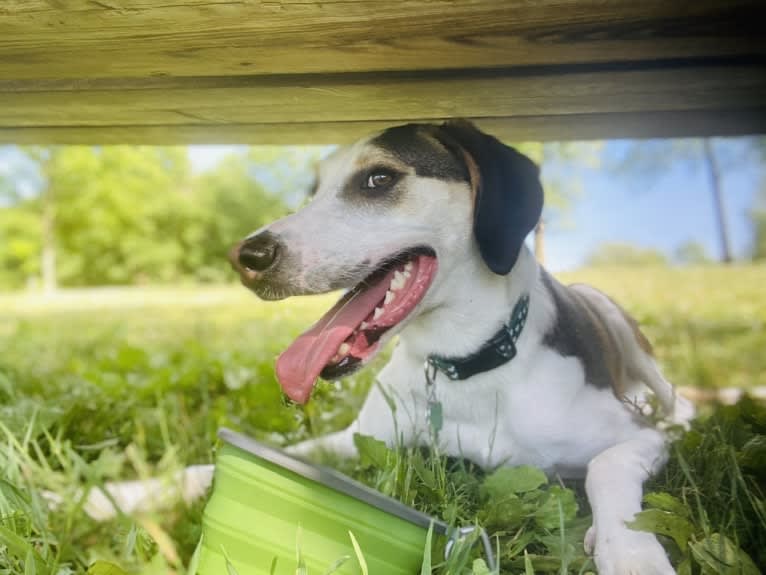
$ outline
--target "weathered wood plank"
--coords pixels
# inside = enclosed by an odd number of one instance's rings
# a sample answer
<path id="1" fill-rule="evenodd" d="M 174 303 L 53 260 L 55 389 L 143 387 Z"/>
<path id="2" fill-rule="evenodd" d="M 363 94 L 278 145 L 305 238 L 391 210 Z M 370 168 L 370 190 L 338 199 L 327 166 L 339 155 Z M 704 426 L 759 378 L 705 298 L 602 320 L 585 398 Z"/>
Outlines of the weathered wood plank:
<path id="1" fill-rule="evenodd" d="M 444 0 L 265 0 L 89 0 L 0 0 L 0 139 L 24 142 L 269 142 L 342 141 L 394 122 L 470 117 L 507 133 L 510 139 L 562 139 L 747 133 L 763 131 L 766 96 L 766 45 L 762 23 L 766 18 L 764 0 L 702 0 L 695 2 L 612 0 L 467 0 L 459 2 Z"/>
<path id="2" fill-rule="evenodd" d="M 213 76 L 479 68 L 690 58 L 766 55 L 763 24 L 766 19 L 766 4 L 761 0 L 704 0 L 689 2 L 662 0 L 534 0 L 469 0 L 457 2 L 445 0 L 327 0 L 320 2 L 301 0 L 194 0 L 182 3 L 163 0 L 94 0 L 90 1 L 30 0 L 3 0 L 0 4 L 0 79 L 41 79 L 103 77 Z"/>
<path id="3" fill-rule="evenodd" d="M 18 128 L 27 127 L 144 126 L 264 124 L 272 123 L 401 121 L 451 117 L 517 117 L 674 111 L 733 110 L 761 108 L 766 100 L 766 76 L 761 68 L 728 66 L 717 67 L 561 74 L 523 75 L 501 72 L 474 74 L 416 76 L 380 75 L 374 82 L 367 76 L 341 75 L 333 77 L 285 77 L 234 79 L 190 79 L 188 88 L 177 79 L 167 88 L 158 80 L 149 87 L 131 89 L 118 83 L 107 88 L 102 85 L 85 90 L 56 89 L 47 91 L 0 90 L 0 126 Z"/>
<path id="4" fill-rule="evenodd" d="M 215 126 L 182 124 L 151 126 L 68 126 L 62 127 L 0 128 L 0 143 L 31 144 L 150 144 L 159 145 L 182 144 L 260 144 L 281 145 L 342 144 L 386 128 L 395 123 L 387 121 L 361 122 L 285 123 L 219 125 Z M 765 107 L 738 111 L 722 110 L 601 114 L 577 114 L 554 116 L 532 116 L 509 118 L 470 118 L 483 129 L 507 141 L 585 140 L 611 138 L 697 137 L 710 135 L 729 136 L 766 133 L 766 105 Z"/>

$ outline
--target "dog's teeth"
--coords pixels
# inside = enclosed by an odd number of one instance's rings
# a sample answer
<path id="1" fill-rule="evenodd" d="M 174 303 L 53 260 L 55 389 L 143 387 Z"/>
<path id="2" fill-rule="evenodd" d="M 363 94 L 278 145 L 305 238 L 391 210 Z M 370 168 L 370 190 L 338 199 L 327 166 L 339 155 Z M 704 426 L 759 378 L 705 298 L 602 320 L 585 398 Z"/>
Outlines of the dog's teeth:
<path id="1" fill-rule="evenodd" d="M 394 276 L 392 280 L 389 288 L 393 291 L 399 290 L 399 289 L 403 288 L 406 283 L 406 277 L 398 270 L 394 272 Z"/>
<path id="2" fill-rule="evenodd" d="M 395 296 L 396 295 L 390 290 L 386 292 L 384 300 L 384 305 L 388 305 L 389 304 L 394 300 Z"/>
<path id="3" fill-rule="evenodd" d="M 404 267 L 404 270 L 407 272 L 411 271 L 413 267 L 413 265 L 412 261 L 408 261 Z"/>
<path id="4" fill-rule="evenodd" d="M 351 348 L 350 344 L 349 344 L 345 342 L 340 345 L 337 356 L 338 355 L 342 357 L 349 353 L 349 352 Z"/>
<path id="5" fill-rule="evenodd" d="M 403 276 L 408 279 L 412 276 L 411 275 L 410 271 L 405 270 L 403 273 Z"/>
<path id="6" fill-rule="evenodd" d="M 373 319 L 377 319 L 381 316 L 383 315 L 383 309 L 379 307 L 377 308 L 375 308 L 373 315 Z"/>
<path id="7" fill-rule="evenodd" d="M 364 330 L 368 328 L 369 326 L 370 325 L 366 322 L 364 321 L 360 324 L 359 328 L 360 330 Z"/>

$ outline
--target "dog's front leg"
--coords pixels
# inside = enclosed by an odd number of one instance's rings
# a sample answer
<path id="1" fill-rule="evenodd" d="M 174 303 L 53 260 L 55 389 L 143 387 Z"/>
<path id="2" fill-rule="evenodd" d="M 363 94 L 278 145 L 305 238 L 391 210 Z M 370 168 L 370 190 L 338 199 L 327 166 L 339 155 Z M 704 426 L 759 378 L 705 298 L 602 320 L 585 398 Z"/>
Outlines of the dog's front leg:
<path id="1" fill-rule="evenodd" d="M 593 525 L 586 536 L 585 545 L 587 550 L 593 552 L 599 575 L 671 575 L 675 573 L 664 550 L 653 534 L 630 529 L 626 525 L 641 508 L 643 482 L 666 462 L 665 437 L 656 429 L 643 429 L 632 439 L 616 445 L 599 454 L 589 463 L 586 481 L 586 489 L 593 513 Z"/>

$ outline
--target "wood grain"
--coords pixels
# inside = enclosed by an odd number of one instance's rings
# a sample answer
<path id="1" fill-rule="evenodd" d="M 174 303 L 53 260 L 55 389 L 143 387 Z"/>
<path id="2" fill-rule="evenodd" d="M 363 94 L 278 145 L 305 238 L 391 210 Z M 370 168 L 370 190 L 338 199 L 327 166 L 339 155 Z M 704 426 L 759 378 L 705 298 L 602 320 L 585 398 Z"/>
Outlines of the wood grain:
<path id="1" fill-rule="evenodd" d="M 174 81 L 174 87 L 131 88 L 127 86 L 95 87 L 86 90 L 14 91 L 0 92 L 0 125 L 8 127 L 130 125 L 210 125 L 322 122 L 408 121 L 452 117 L 511 117 L 652 111 L 741 109 L 759 107 L 766 101 L 766 75 L 754 74 L 751 68 L 730 66 L 692 69 L 520 76 L 506 74 L 422 77 L 380 77 L 377 81 L 346 75 L 330 78 L 322 76 L 307 81 L 300 78 L 253 79 L 248 82 L 198 81 L 185 88 Z"/>
<path id="2" fill-rule="evenodd" d="M 391 126 L 393 122 L 381 121 L 349 122 L 275 123 L 269 124 L 242 124 L 207 126 L 198 124 L 97 126 L 32 127 L 26 128 L 0 128 L 0 143 L 33 144 L 153 144 L 157 145 L 186 144 L 248 144 L 293 145 L 344 144 Z M 619 138 L 698 137 L 712 134 L 730 136 L 766 133 L 766 107 L 733 112 L 729 110 L 626 113 L 488 118 L 471 118 L 480 128 L 507 141 L 590 140 L 594 139 Z"/>
<path id="3" fill-rule="evenodd" d="M 460 0 L 322 0 L 0 0 L 0 137 L 3 141 L 76 143 L 279 142 L 339 142 L 394 123 L 469 116 L 513 139 L 570 139 L 754 133 L 763 132 L 766 95 L 766 3 L 762 0 L 700 0 L 692 3 L 663 0 Z"/>
<path id="4" fill-rule="evenodd" d="M 444 0 L 329 0 L 318 2 L 303 0 L 197 0 L 178 2 L 163 0 L 3 0 L 0 4 L 0 78 L 37 79 L 104 77 L 217 76 L 482 68 L 603 62 L 648 61 L 671 58 L 702 59 L 766 54 L 763 23 L 766 19 L 766 4 L 759 0 L 699 0 L 692 2 L 665 0 L 466 0 L 457 2 Z"/>

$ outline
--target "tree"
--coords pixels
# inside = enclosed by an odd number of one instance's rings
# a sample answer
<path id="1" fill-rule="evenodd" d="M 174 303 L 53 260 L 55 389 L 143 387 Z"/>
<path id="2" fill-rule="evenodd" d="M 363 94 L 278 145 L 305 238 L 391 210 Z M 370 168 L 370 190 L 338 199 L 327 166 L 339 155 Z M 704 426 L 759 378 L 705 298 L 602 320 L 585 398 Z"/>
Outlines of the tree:
<path id="1" fill-rule="evenodd" d="M 617 174 L 629 174 L 645 184 L 648 179 L 657 178 L 668 172 L 674 166 L 680 166 L 689 170 L 704 169 L 708 180 L 708 187 L 707 191 L 711 198 L 720 250 L 719 260 L 725 263 L 733 261 L 724 198 L 724 176 L 726 171 L 744 162 L 751 161 L 757 140 L 748 140 L 744 150 L 736 156 L 724 157 L 722 149 L 713 138 L 701 139 L 659 140 L 635 142 L 627 146 L 621 158 L 608 167 Z"/>
<path id="2" fill-rule="evenodd" d="M 276 148 L 267 150 L 266 158 L 274 163 L 258 162 L 260 150 L 227 158 L 213 171 L 193 178 L 185 148 L 117 146 L 101 147 L 22 148 L 20 154 L 24 161 L 0 179 L 0 284 L 17 288 L 25 284 L 30 277 L 43 277 L 45 286 L 52 291 L 58 283 L 66 286 L 168 282 L 189 278 L 208 281 L 229 278 L 226 254 L 233 241 L 287 212 L 281 197 L 267 191 L 259 182 L 264 165 L 277 166 L 275 186 L 297 184 L 296 153 L 281 158 Z M 308 184 L 295 189 L 305 194 Z"/>
<path id="3" fill-rule="evenodd" d="M 713 203 L 721 250 L 721 255 L 723 263 L 730 263 L 732 259 L 731 249 L 725 207 L 722 195 L 722 185 L 718 162 L 713 146 L 711 137 L 702 139 L 702 147 L 704 162 L 708 172 L 710 183 L 710 188 L 713 198 Z"/>
<path id="4" fill-rule="evenodd" d="M 753 223 L 754 239 L 752 253 L 752 258 L 757 261 L 766 260 L 766 174 L 762 174 L 761 187 L 750 215 Z M 761 138 L 757 145 L 763 161 L 766 162 L 766 138 Z"/>
<path id="5" fill-rule="evenodd" d="M 198 280 L 220 280 L 227 276 L 229 267 L 226 261 L 226 254 L 234 242 L 284 214 L 287 210 L 285 204 L 279 196 L 268 192 L 264 188 L 256 179 L 254 165 L 250 158 L 237 155 L 232 155 L 225 158 L 215 169 L 200 176 L 195 183 L 200 208 L 205 214 L 195 239 L 200 251 L 198 258 L 191 262 Z"/>
<path id="6" fill-rule="evenodd" d="M 584 167 L 597 168 L 600 162 L 600 152 L 604 142 L 561 142 L 511 144 L 520 151 L 530 157 L 540 167 L 545 196 L 544 212 L 534 231 L 534 250 L 536 258 L 541 264 L 545 264 L 545 235 L 546 225 L 555 222 L 560 222 L 573 201 L 582 192 L 582 183 L 577 174 L 577 168 Z"/>
<path id="7" fill-rule="evenodd" d="M 597 247 L 588 257 L 586 261 L 586 265 L 594 267 L 622 267 L 626 266 L 631 267 L 641 267 L 666 266 L 668 262 L 666 256 L 658 250 L 620 243 L 606 243 Z"/>
<path id="8" fill-rule="evenodd" d="M 39 218 L 29 210 L 13 209 L 9 207 L 0 207 L 0 286 L 6 286 L 14 288 L 21 288 L 33 278 L 39 276 L 40 266 L 39 255 L 41 251 L 39 229 Z"/>
<path id="9" fill-rule="evenodd" d="M 0 286 L 21 287 L 32 278 L 39 275 L 40 259 L 40 245 L 39 218 L 26 207 L 19 209 L 19 203 L 25 203 L 24 187 L 29 174 L 21 156 L 12 147 L 0 148 L 0 213 Z"/>
<path id="10" fill-rule="evenodd" d="M 11 179 L 11 186 L 6 186 L 5 195 L 6 199 L 20 203 L 23 209 L 17 214 L 7 213 L 5 218 L 6 232 L 10 234 L 7 255 L 11 265 L 15 264 L 18 271 L 31 272 L 33 268 L 28 262 L 22 262 L 19 258 L 27 256 L 29 248 L 35 244 L 39 251 L 39 270 L 41 274 L 44 290 L 48 293 L 55 291 L 58 284 L 56 242 L 56 184 L 52 181 L 57 159 L 61 150 L 57 148 L 28 147 L 22 150 L 28 161 L 25 165 L 19 166 Z M 23 187 L 36 188 L 36 197 L 28 197 L 23 191 Z M 39 236 L 36 242 L 28 237 L 30 229 L 37 229 Z M 26 217 L 26 221 L 23 227 L 17 225 Z M 36 225 L 30 225 L 34 218 Z"/>
<path id="11" fill-rule="evenodd" d="M 753 209 L 751 215 L 754 233 L 754 239 L 752 253 L 753 260 L 759 261 L 766 260 L 766 178 L 765 178 Z"/>
<path id="12" fill-rule="evenodd" d="M 188 197 L 188 168 L 185 149 L 181 148 L 157 148 L 120 146 L 100 148 L 74 146 L 47 148 L 25 148 L 21 150 L 30 168 L 14 175 L 15 191 L 9 196 L 3 219 L 6 232 L 11 229 L 17 234 L 23 226 L 22 240 L 16 241 L 14 249 L 1 245 L 2 259 L 11 261 L 18 273 L 40 272 L 47 290 L 53 290 L 59 282 L 66 285 L 87 285 L 126 283 L 143 279 L 170 279 L 177 271 L 176 263 L 182 250 L 179 241 L 181 223 L 194 208 L 193 198 Z M 39 265 L 33 267 L 28 260 L 29 250 L 33 244 L 38 249 Z"/>
<path id="13" fill-rule="evenodd" d="M 197 209 L 189 182 L 189 169 L 185 149 L 175 148 L 114 146 L 102 148 L 64 148 L 53 179 L 59 198 L 57 202 L 57 237 L 62 255 L 61 280 L 68 285 L 120 284 L 149 281 L 167 281 L 177 278 L 184 258 L 187 223 Z"/>
<path id="14" fill-rule="evenodd" d="M 676 250 L 675 255 L 675 259 L 680 263 L 686 265 L 703 265 L 711 263 L 711 259 L 707 252 L 706 248 L 701 243 L 693 241 L 688 241 L 679 246 Z"/>
<path id="15" fill-rule="evenodd" d="M 766 212 L 759 212 L 753 216 L 755 230 L 755 234 L 752 257 L 756 261 L 761 261 L 766 260 Z"/>
<path id="16" fill-rule="evenodd" d="M 271 194 L 280 198 L 287 206 L 295 207 L 305 200 L 313 182 L 316 177 L 316 167 L 320 160 L 331 152 L 336 147 L 332 146 L 251 146 L 246 156 L 249 163 L 248 176 L 258 181 L 261 186 Z"/>

